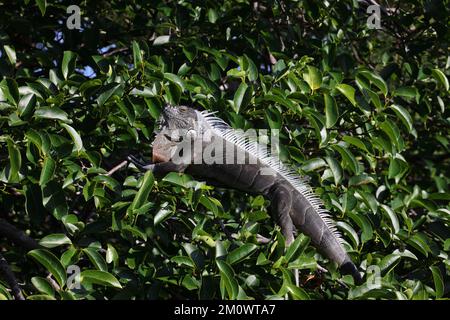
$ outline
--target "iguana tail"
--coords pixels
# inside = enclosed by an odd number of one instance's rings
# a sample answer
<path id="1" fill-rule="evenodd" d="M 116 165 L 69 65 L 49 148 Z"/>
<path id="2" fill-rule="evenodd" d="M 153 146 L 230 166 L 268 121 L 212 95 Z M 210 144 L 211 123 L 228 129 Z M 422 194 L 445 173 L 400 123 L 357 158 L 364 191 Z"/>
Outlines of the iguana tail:
<path id="1" fill-rule="evenodd" d="M 362 282 L 361 276 L 357 268 L 348 255 L 342 245 L 342 240 L 326 210 L 324 209 L 321 201 L 305 183 L 302 187 L 286 184 L 284 180 L 280 181 L 272 188 L 270 197 L 279 220 L 279 223 L 288 242 L 292 242 L 292 230 L 296 228 L 311 238 L 313 244 L 324 256 L 338 264 L 343 274 L 350 274 L 358 285 Z"/>

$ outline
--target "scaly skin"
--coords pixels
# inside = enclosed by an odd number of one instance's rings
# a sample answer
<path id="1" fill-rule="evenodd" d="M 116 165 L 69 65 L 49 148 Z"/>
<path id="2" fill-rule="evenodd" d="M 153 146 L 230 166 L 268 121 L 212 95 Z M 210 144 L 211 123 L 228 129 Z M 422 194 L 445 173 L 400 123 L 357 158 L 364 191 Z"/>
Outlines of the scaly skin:
<path id="1" fill-rule="evenodd" d="M 281 175 L 248 153 L 245 154 L 246 164 L 207 164 L 203 162 L 199 164 L 193 164 L 191 160 L 184 164 L 177 164 L 171 161 L 172 156 L 178 142 L 169 134 L 171 129 L 179 128 L 190 129 L 192 125 L 185 120 L 191 117 L 198 117 L 194 109 L 187 108 L 189 116 L 184 115 L 183 123 L 169 121 L 175 118 L 176 108 L 166 107 L 161 118 L 166 121 L 162 131 L 157 134 L 153 143 L 153 161 L 158 163 L 147 165 L 142 165 L 134 159 L 130 159 L 143 170 L 152 170 L 156 176 L 162 176 L 169 172 L 184 172 L 197 178 L 206 180 L 211 185 L 233 188 L 251 194 L 260 194 L 271 201 L 271 210 L 281 228 L 288 244 L 294 240 L 294 230 L 297 229 L 311 238 L 314 246 L 328 258 L 338 263 L 343 273 L 351 274 L 357 283 L 361 283 L 361 277 L 356 267 L 351 260 L 336 237 L 308 199 L 292 185 Z M 196 156 L 193 151 L 189 158 L 192 159 Z M 203 142 L 202 151 L 208 142 Z"/>

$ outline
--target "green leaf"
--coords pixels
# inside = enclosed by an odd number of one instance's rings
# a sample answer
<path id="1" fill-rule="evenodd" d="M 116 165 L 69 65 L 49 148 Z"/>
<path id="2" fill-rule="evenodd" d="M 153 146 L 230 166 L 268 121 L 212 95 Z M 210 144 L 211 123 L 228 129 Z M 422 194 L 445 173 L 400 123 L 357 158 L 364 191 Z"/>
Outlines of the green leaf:
<path id="1" fill-rule="evenodd" d="M 165 93 L 166 93 L 164 97 L 167 103 L 171 105 L 178 105 L 179 102 L 181 97 L 181 88 L 176 84 L 172 82 L 168 83 L 170 84 L 164 85 Z"/>
<path id="2" fill-rule="evenodd" d="M 33 277 L 31 280 L 31 281 L 33 285 L 38 291 L 51 297 L 55 296 L 54 295 L 54 290 L 53 288 L 47 280 L 47 279 L 40 277 Z"/>
<path id="3" fill-rule="evenodd" d="M 13 299 L 7 288 L 1 284 L 0 285 L 0 301 L 5 300 L 13 300 Z"/>
<path id="4" fill-rule="evenodd" d="M 123 86 L 122 84 L 113 82 L 114 83 L 110 83 L 103 87 L 101 92 L 98 97 L 97 100 L 98 105 L 101 106 L 105 104 L 111 97 L 116 96 L 121 97 L 123 93 Z"/>
<path id="5" fill-rule="evenodd" d="M 444 282 L 440 269 L 436 266 L 431 266 L 430 269 L 432 272 L 435 288 L 435 294 L 436 298 L 442 298 L 444 294 Z"/>
<path id="6" fill-rule="evenodd" d="M 72 246 L 62 254 L 60 260 L 63 265 L 63 266 L 67 268 L 70 265 L 77 263 L 79 260 L 80 255 L 79 254 L 80 251 Z"/>
<path id="7" fill-rule="evenodd" d="M 37 5 L 38 5 L 40 11 L 42 16 L 44 16 L 46 11 L 47 5 L 47 1 L 45 0 L 35 0 Z"/>
<path id="8" fill-rule="evenodd" d="M 154 224 L 155 226 L 166 220 L 168 218 L 174 214 L 173 210 L 171 210 L 164 208 L 162 208 L 155 214 L 154 219 Z"/>
<path id="9" fill-rule="evenodd" d="M 326 166 L 327 164 L 323 159 L 319 158 L 312 158 L 314 159 L 310 159 L 303 164 L 301 168 L 303 170 L 301 171 L 307 172 L 314 171 L 318 169 Z"/>
<path id="10" fill-rule="evenodd" d="M 246 83 L 242 82 L 238 88 L 235 94 L 233 101 L 234 111 L 237 113 L 239 113 L 240 109 L 244 107 L 243 102 L 246 100 L 244 99 L 247 89 L 248 89 L 248 85 Z"/>
<path id="11" fill-rule="evenodd" d="M 372 72 L 368 71 L 361 71 L 357 74 L 360 74 L 367 78 L 369 80 L 382 92 L 384 96 L 386 96 L 388 92 L 388 88 L 386 83 L 382 77 Z"/>
<path id="12" fill-rule="evenodd" d="M 364 89 L 363 92 L 363 94 L 368 96 L 373 105 L 379 110 L 382 110 L 383 106 L 383 104 L 382 104 L 378 94 L 373 91 L 369 89 Z"/>
<path id="13" fill-rule="evenodd" d="M 29 252 L 28 251 L 28 255 L 34 258 L 38 262 L 44 266 L 54 277 L 57 282 L 61 288 L 65 285 L 66 281 L 66 272 L 63 266 L 59 260 L 54 254 L 49 251 L 45 249 L 36 249 Z"/>
<path id="14" fill-rule="evenodd" d="M 151 171 L 147 171 L 144 175 L 141 186 L 134 199 L 130 207 L 130 210 L 133 210 L 138 209 L 144 205 L 147 200 L 154 183 L 154 179 L 153 175 Z"/>
<path id="15" fill-rule="evenodd" d="M 68 78 L 73 72 L 75 68 L 76 60 L 77 57 L 75 53 L 70 51 L 65 51 L 63 57 L 62 63 L 61 65 L 61 69 L 64 79 L 68 80 Z"/>
<path id="16" fill-rule="evenodd" d="M 312 91 L 314 91 L 321 87 L 322 80 L 322 76 L 320 72 L 317 68 L 312 66 L 308 66 L 308 73 L 303 74 L 303 77 L 308 84 Z"/>
<path id="17" fill-rule="evenodd" d="M 46 294 L 41 294 L 37 295 L 31 295 L 27 297 L 27 300 L 57 300 L 52 296 L 50 296 Z"/>
<path id="18" fill-rule="evenodd" d="M 360 139 L 356 137 L 346 135 L 342 137 L 342 140 L 357 147 L 367 153 L 369 153 L 369 151 L 367 148 L 367 147 L 364 142 Z"/>
<path id="19" fill-rule="evenodd" d="M 385 121 L 379 124 L 379 126 L 384 133 L 389 137 L 389 139 L 392 143 L 392 144 L 396 146 L 399 152 L 403 150 L 405 146 L 404 147 L 404 142 L 402 137 L 401 136 L 400 131 L 396 125 L 390 119 L 386 119 Z"/>
<path id="20" fill-rule="evenodd" d="M 100 285 L 107 286 L 119 289 L 122 289 L 122 286 L 115 276 L 109 273 L 104 271 L 94 270 L 86 270 L 81 272 L 80 276 L 81 278 L 81 282 L 87 282 Z"/>
<path id="21" fill-rule="evenodd" d="M 449 89 L 449 83 L 448 79 L 444 73 L 439 69 L 432 69 L 432 75 L 437 81 L 439 83 L 444 87 L 447 92 Z"/>
<path id="22" fill-rule="evenodd" d="M 83 251 L 88 257 L 91 262 L 92 262 L 96 269 L 103 271 L 107 271 L 108 269 L 107 264 L 104 258 L 98 253 L 96 249 L 89 247 L 88 248 L 84 248 Z"/>
<path id="23" fill-rule="evenodd" d="M 184 91 L 186 86 L 183 80 L 177 75 L 175 74 L 169 73 L 165 72 L 167 73 L 164 73 L 164 78 L 179 86 Z"/>
<path id="24" fill-rule="evenodd" d="M 180 186 L 184 188 L 189 188 L 192 184 L 192 178 L 191 178 L 186 174 L 181 174 L 177 172 L 170 172 L 161 180 L 175 185 Z"/>
<path id="25" fill-rule="evenodd" d="M 410 114 L 406 109 L 401 106 L 397 105 L 391 105 L 390 107 L 397 115 L 403 123 L 408 130 L 408 131 L 410 134 L 413 129 L 413 122 Z"/>
<path id="26" fill-rule="evenodd" d="M 432 193 L 428 195 L 427 199 L 435 200 L 439 200 L 450 201 L 450 193 Z"/>
<path id="27" fill-rule="evenodd" d="M 288 263 L 295 260 L 297 258 L 302 255 L 302 254 L 308 245 L 310 241 L 308 237 L 301 234 L 296 237 L 296 239 L 289 246 L 287 249 L 285 256 L 286 262 Z"/>
<path id="28" fill-rule="evenodd" d="M 282 123 L 282 117 L 278 109 L 277 108 L 272 106 L 273 107 L 266 108 L 265 112 L 266 118 L 270 128 L 273 130 L 273 129 L 277 130 L 281 129 Z"/>
<path id="29" fill-rule="evenodd" d="M 420 252 L 425 256 L 428 257 L 428 253 L 432 251 L 431 250 L 423 236 L 420 235 L 420 234 L 416 234 L 406 240 L 406 242 Z"/>
<path id="30" fill-rule="evenodd" d="M 378 207 L 378 203 L 376 199 L 372 193 L 367 192 L 360 190 L 356 191 L 355 192 L 355 197 L 359 198 L 357 199 L 362 199 L 365 205 L 372 210 L 372 211 L 375 215 L 377 212 Z"/>
<path id="31" fill-rule="evenodd" d="M 239 262 L 250 256 L 258 247 L 257 245 L 249 243 L 247 243 L 230 252 L 227 257 L 227 261 L 231 266 L 235 263 Z"/>
<path id="32" fill-rule="evenodd" d="M 380 205 L 382 209 L 384 214 L 388 217 L 390 221 L 394 231 L 394 233 L 398 233 L 400 229 L 400 226 L 398 218 L 394 211 L 388 206 L 383 204 Z"/>
<path id="33" fill-rule="evenodd" d="M 287 292 L 291 295 L 294 300 L 310 300 L 310 298 L 307 292 L 303 289 L 293 284 L 286 284 Z"/>
<path id="34" fill-rule="evenodd" d="M 288 264 L 288 269 L 294 269 L 303 270 L 307 269 L 312 271 L 317 270 L 318 265 L 316 259 L 313 257 L 304 255 L 298 257 L 293 261 Z"/>
<path id="35" fill-rule="evenodd" d="M 62 127 L 65 128 L 71 137 L 73 141 L 75 146 L 74 146 L 76 151 L 79 152 L 83 150 L 84 150 L 83 144 L 82 140 L 80 136 L 74 128 L 66 124 L 61 124 Z"/>
<path id="36" fill-rule="evenodd" d="M 349 217 L 362 229 L 361 240 L 363 243 L 368 241 L 372 239 L 373 237 L 373 229 L 371 224 L 369 220 L 364 216 L 363 215 L 351 212 L 348 212 Z"/>
<path id="37" fill-rule="evenodd" d="M 142 232 L 138 227 L 129 225 L 124 225 L 126 226 L 122 227 L 122 231 L 127 231 L 131 233 L 134 237 L 139 238 L 145 241 L 147 241 L 147 237 L 146 233 Z"/>
<path id="38" fill-rule="evenodd" d="M 176 263 L 181 266 L 187 266 L 193 269 L 195 269 L 195 264 L 190 257 L 184 256 L 176 256 L 170 259 L 170 260 Z"/>
<path id="39" fill-rule="evenodd" d="M 360 244 L 358 235 L 354 229 L 350 225 L 345 222 L 341 221 L 337 221 L 339 222 L 336 222 L 336 226 L 343 230 L 346 235 L 350 237 L 355 247 L 358 247 L 359 245 Z"/>
<path id="40" fill-rule="evenodd" d="M 329 128 L 333 127 L 335 123 L 336 123 L 339 116 L 338 108 L 335 101 L 333 97 L 326 93 L 324 93 L 325 110 L 326 120 L 326 127 Z"/>
<path id="41" fill-rule="evenodd" d="M 223 281 L 227 292 L 230 299 L 236 299 L 238 295 L 239 291 L 239 287 L 233 270 L 230 265 L 226 262 L 222 260 L 216 260 L 216 263 L 219 269 L 221 276 L 221 281 Z"/>
<path id="42" fill-rule="evenodd" d="M 139 45 L 138 42 L 134 41 L 132 43 L 133 55 L 133 59 L 135 68 L 139 66 L 140 66 L 143 61 L 143 58 L 141 50 Z"/>
<path id="43" fill-rule="evenodd" d="M 38 109 L 37 108 L 34 114 L 34 117 L 38 119 L 43 119 L 58 120 L 62 121 L 66 123 L 72 123 L 72 120 L 69 119 L 67 113 L 59 108 L 55 107 L 42 107 Z"/>
<path id="44" fill-rule="evenodd" d="M 388 178 L 390 179 L 395 178 L 396 182 L 398 182 L 408 168 L 408 166 L 406 162 L 397 154 L 395 157 L 390 157 L 389 167 L 388 172 Z"/>
<path id="45" fill-rule="evenodd" d="M 96 89 L 102 85 L 102 81 L 99 79 L 93 79 L 91 80 L 90 80 L 83 82 L 79 88 L 79 90 L 82 94 L 82 95 L 86 97 L 90 97 Z"/>
<path id="46" fill-rule="evenodd" d="M 246 69 L 247 75 L 249 80 L 252 81 L 256 81 L 258 78 L 258 69 L 253 61 L 246 55 L 244 55 L 246 62 L 247 60 L 248 66 Z"/>
<path id="47" fill-rule="evenodd" d="M 390 254 L 383 257 L 383 258 L 379 264 L 379 266 L 382 272 L 388 272 L 395 268 L 396 264 L 397 265 L 401 258 L 401 256 L 396 254 Z"/>
<path id="48" fill-rule="evenodd" d="M 213 24 L 217 21 L 218 17 L 217 11 L 212 8 L 209 8 L 207 12 L 209 22 Z"/>
<path id="49" fill-rule="evenodd" d="M 128 122 L 131 126 L 134 126 L 136 117 L 134 112 L 121 100 L 116 100 L 116 104 L 122 112 L 127 118 Z"/>
<path id="50" fill-rule="evenodd" d="M 18 107 L 20 117 L 25 118 L 25 119 L 31 116 L 35 110 L 36 102 L 37 101 L 36 96 L 32 93 L 31 93 L 22 97 L 19 102 Z"/>
<path id="51" fill-rule="evenodd" d="M 55 172 L 56 166 L 56 162 L 50 157 L 46 157 L 44 161 L 44 164 L 40 174 L 39 185 L 41 186 L 45 186 L 51 179 L 52 181 Z"/>
<path id="52" fill-rule="evenodd" d="M 260 98 L 256 99 L 255 102 L 257 103 L 261 101 L 269 101 L 277 103 L 280 105 L 284 106 L 289 109 L 291 110 L 295 110 L 296 108 L 296 104 L 289 99 L 284 99 L 286 98 L 277 95 L 271 94 L 267 94 Z"/>
<path id="53" fill-rule="evenodd" d="M 41 190 L 39 186 L 35 184 L 24 185 L 25 199 L 25 209 L 27 214 L 30 219 L 32 224 L 37 225 L 42 224 L 47 214 L 45 209 L 42 203 L 42 194 Z"/>
<path id="54" fill-rule="evenodd" d="M 19 180 L 19 171 L 21 167 L 22 163 L 21 153 L 12 139 L 8 137 L 6 141 L 7 141 L 8 152 L 10 165 L 8 180 L 10 182 L 18 182 Z"/>
<path id="55" fill-rule="evenodd" d="M 345 95 L 348 100 L 352 103 L 352 105 L 356 106 L 355 95 L 355 89 L 349 85 L 345 84 L 339 84 L 335 86 L 341 93 Z"/>
<path id="56" fill-rule="evenodd" d="M 61 300 L 76 300 L 75 295 L 70 291 L 59 291 L 59 295 L 61 296 Z"/>
<path id="57" fill-rule="evenodd" d="M 39 242 L 40 245 L 45 247 L 48 248 L 52 248 L 63 245 L 68 245 L 72 244 L 72 242 L 66 235 L 62 234 L 58 234 L 54 233 L 56 234 L 51 234 L 42 238 Z"/>
<path id="58" fill-rule="evenodd" d="M 170 35 L 162 35 L 164 36 L 159 36 L 153 41 L 153 45 L 156 46 L 162 45 L 168 43 L 170 40 Z"/>
<path id="59" fill-rule="evenodd" d="M 359 166 L 357 161 L 353 154 L 351 152 L 344 144 L 340 143 L 338 144 L 330 146 L 337 151 L 338 151 L 346 165 L 345 167 L 349 168 L 353 173 L 358 174 L 360 170 L 359 171 Z"/>
<path id="60" fill-rule="evenodd" d="M 399 87 L 401 88 L 396 88 L 393 94 L 395 96 L 399 96 L 409 98 L 415 98 L 417 102 L 420 95 L 420 94 L 417 88 L 415 87 Z"/>
<path id="61" fill-rule="evenodd" d="M 9 45 L 4 45 L 3 47 L 7 55 L 11 65 L 15 66 L 17 59 L 16 55 L 16 51 L 15 51 L 14 47 L 13 47 Z"/>
<path id="62" fill-rule="evenodd" d="M 194 46 L 183 46 L 182 50 L 186 57 L 188 58 L 189 62 L 192 62 L 195 58 L 197 55 L 198 51 L 196 47 Z"/>
<path id="63" fill-rule="evenodd" d="M 117 252 L 114 246 L 113 245 L 108 243 L 107 246 L 106 258 L 106 262 L 109 264 L 113 262 L 115 266 L 118 262 L 119 257 Z"/>
<path id="64" fill-rule="evenodd" d="M 55 182 L 56 181 L 51 180 L 42 187 L 43 203 L 44 207 L 51 212 L 56 219 L 60 220 L 63 216 L 67 215 L 68 209 L 67 201 L 66 200 L 66 196 L 60 185 Z"/>
<path id="65" fill-rule="evenodd" d="M 356 175 L 351 177 L 349 180 L 349 186 L 358 186 L 367 184 L 372 183 L 372 184 L 376 184 L 376 182 L 374 178 L 364 173 L 362 174 Z"/>
<path id="66" fill-rule="evenodd" d="M 331 157 L 326 157 L 325 159 L 333 175 L 335 184 L 336 186 L 339 185 L 342 180 L 343 175 L 342 170 L 342 169 L 339 163 L 335 158 Z"/>
<path id="67" fill-rule="evenodd" d="M 19 101 L 19 91 L 18 86 L 15 80 L 10 78 L 4 78 L 0 83 L 0 89 L 7 100 L 14 105 L 17 105 Z"/>
<path id="68" fill-rule="evenodd" d="M 445 251 L 450 251 L 450 238 L 449 238 L 445 240 L 444 245 L 444 247 L 443 245 Z"/>

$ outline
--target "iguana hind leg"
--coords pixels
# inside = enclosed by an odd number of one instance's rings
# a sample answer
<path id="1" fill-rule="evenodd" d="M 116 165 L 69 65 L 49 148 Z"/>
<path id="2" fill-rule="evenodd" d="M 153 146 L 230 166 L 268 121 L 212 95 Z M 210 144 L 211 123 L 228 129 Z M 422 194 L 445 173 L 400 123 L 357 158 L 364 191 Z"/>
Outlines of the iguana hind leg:
<path id="1" fill-rule="evenodd" d="M 285 238 L 286 246 L 289 246 L 294 240 L 294 232 L 295 228 L 290 213 L 292 209 L 292 190 L 283 185 L 277 185 L 270 191 L 271 195 L 271 210 L 273 215 L 275 215 L 278 224 L 281 228 L 282 233 Z M 299 270 L 294 268 L 295 285 L 299 287 Z"/>
<path id="2" fill-rule="evenodd" d="M 286 240 L 287 245 L 291 244 L 294 240 L 294 225 L 290 213 L 292 209 L 292 200 L 291 191 L 287 187 L 283 185 L 278 184 L 271 188 L 269 193 L 271 202 L 271 208 L 272 214 L 275 218 L 278 224 L 281 228 L 282 233 Z"/>

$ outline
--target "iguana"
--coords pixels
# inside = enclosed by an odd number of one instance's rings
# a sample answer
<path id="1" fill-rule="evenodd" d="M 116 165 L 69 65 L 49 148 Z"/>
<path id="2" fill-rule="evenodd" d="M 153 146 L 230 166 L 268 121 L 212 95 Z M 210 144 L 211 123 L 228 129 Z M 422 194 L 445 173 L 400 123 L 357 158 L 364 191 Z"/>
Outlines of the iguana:
<path id="1" fill-rule="evenodd" d="M 152 164 L 145 164 L 133 157 L 128 159 L 142 170 L 152 170 L 155 175 L 161 176 L 169 172 L 184 172 L 196 178 L 203 179 L 211 185 L 227 187 L 243 191 L 250 194 L 260 194 L 270 200 L 272 213 L 275 216 L 288 245 L 294 240 L 294 233 L 296 229 L 310 237 L 314 246 L 326 257 L 336 262 L 340 267 L 342 273 L 352 275 L 356 283 L 361 283 L 361 275 L 341 244 L 341 239 L 328 212 L 319 198 L 313 192 L 310 186 L 293 170 L 282 164 L 277 157 L 271 156 L 259 144 L 251 143 L 241 134 L 237 133 L 221 119 L 206 111 L 198 111 L 192 108 L 184 106 L 167 106 L 163 109 L 159 122 L 160 128 L 152 145 Z M 233 156 L 234 162 L 230 163 L 229 159 L 225 160 L 226 153 L 218 154 L 217 150 L 211 152 L 212 158 L 224 160 L 212 162 L 198 157 L 214 142 L 218 146 L 230 145 L 238 152 L 244 153 L 245 163 L 235 161 L 237 156 Z M 177 154 L 183 142 L 185 150 L 183 155 Z M 186 149 L 186 142 L 194 147 Z M 179 156 L 175 162 L 174 156 Z M 199 147 L 195 148 L 196 142 Z"/>

